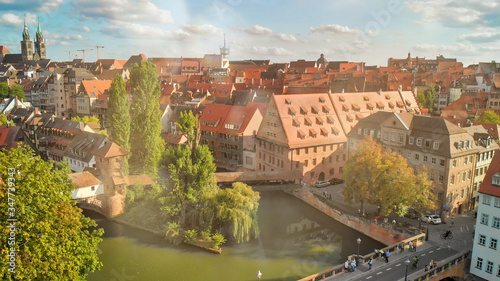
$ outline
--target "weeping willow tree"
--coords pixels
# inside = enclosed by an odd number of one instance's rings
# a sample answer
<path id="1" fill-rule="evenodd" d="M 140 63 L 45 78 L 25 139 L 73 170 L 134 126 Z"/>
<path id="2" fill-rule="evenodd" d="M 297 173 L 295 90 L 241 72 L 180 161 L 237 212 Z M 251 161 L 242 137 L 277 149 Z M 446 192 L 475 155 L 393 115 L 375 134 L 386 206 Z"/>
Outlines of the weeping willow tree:
<path id="1" fill-rule="evenodd" d="M 216 213 L 217 219 L 230 228 L 233 235 L 237 242 L 240 243 L 244 241 L 248 242 L 251 237 L 257 238 L 259 234 L 259 230 L 257 222 L 257 213 L 259 205 L 260 195 L 258 192 L 253 191 L 251 187 L 241 182 L 233 183 L 232 188 L 221 190 L 215 197 L 214 203 L 216 204 Z"/>

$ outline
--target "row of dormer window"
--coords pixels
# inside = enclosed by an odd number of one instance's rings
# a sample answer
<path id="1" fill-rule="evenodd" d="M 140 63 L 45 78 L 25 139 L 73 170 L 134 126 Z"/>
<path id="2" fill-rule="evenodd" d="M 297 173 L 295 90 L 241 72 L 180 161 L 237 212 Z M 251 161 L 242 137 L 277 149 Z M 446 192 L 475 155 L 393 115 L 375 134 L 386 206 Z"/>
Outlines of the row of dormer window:
<path id="1" fill-rule="evenodd" d="M 415 137 L 409 137 L 409 142 L 407 142 L 411 145 L 415 144 L 418 146 L 423 146 L 426 148 L 431 148 L 431 144 L 434 150 L 438 150 L 440 142 L 430 139 L 425 139 L 420 137 L 416 138 L 416 143 L 415 141 Z"/>

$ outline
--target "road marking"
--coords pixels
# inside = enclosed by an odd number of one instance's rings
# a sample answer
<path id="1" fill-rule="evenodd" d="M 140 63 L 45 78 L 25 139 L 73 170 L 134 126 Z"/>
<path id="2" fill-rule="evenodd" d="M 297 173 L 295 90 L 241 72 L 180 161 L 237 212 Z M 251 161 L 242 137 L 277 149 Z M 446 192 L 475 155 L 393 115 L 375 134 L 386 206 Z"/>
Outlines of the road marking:
<path id="1" fill-rule="evenodd" d="M 460 227 L 461 231 L 462 233 L 463 231 L 463 227 Z"/>
<path id="2" fill-rule="evenodd" d="M 433 251 L 429 251 L 429 253 L 433 253 L 435 251 L 431 250 Z"/>
<path id="3" fill-rule="evenodd" d="M 440 247 L 435 250 L 441 250 L 443 248 Z"/>
<path id="4" fill-rule="evenodd" d="M 425 256 L 427 254 L 423 253 L 425 254 L 421 254 L 421 256 Z"/>
<path id="5" fill-rule="evenodd" d="M 392 270 L 391 269 L 391 268 L 387 268 L 386 271 Z"/>
<path id="6" fill-rule="evenodd" d="M 396 267 L 400 266 L 402 264 L 396 264 Z"/>
<path id="7" fill-rule="evenodd" d="M 374 276 L 369 276 L 365 279 L 370 279 Z"/>
<path id="8" fill-rule="evenodd" d="M 379 273 L 375 273 L 378 275 L 382 274 L 382 272 L 377 272 Z"/>
<path id="9" fill-rule="evenodd" d="M 466 225 L 467 231 L 469 231 L 469 229 L 468 225 Z"/>

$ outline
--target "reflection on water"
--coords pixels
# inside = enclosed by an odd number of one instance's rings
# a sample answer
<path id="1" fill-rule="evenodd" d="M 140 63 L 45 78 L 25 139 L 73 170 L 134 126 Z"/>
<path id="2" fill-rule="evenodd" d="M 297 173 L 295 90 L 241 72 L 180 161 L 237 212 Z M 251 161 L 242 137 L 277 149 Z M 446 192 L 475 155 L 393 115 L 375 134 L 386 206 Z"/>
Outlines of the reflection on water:
<path id="1" fill-rule="evenodd" d="M 294 197 L 279 191 L 261 192 L 259 215 L 260 237 L 248 243 L 242 244 L 228 243 L 223 246 L 223 255 L 214 255 L 189 246 L 173 246 L 154 235 L 111 222 L 88 212 L 85 213 L 94 218 L 105 231 L 105 238 L 100 247 L 100 257 L 104 265 L 102 271 L 89 275 L 88 280 L 187 280 L 257 280 L 256 275 L 259 269 L 263 274 L 261 280 L 294 280 L 341 263 L 351 254 L 356 253 L 357 249 L 356 237 L 362 239 L 360 250 L 361 254 L 370 252 L 375 248 L 381 248 L 381 244 L 337 222 Z"/>

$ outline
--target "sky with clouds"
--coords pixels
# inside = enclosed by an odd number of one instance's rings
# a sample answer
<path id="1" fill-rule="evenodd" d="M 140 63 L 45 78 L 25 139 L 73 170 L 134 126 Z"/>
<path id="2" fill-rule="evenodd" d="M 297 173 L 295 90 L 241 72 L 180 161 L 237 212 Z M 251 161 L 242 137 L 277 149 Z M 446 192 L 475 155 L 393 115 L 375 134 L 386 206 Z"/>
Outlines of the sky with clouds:
<path id="1" fill-rule="evenodd" d="M 86 61 L 95 61 L 97 56 L 96 46 L 105 46 L 99 49 L 99 58 L 127 59 L 132 55 L 143 53 L 148 57 L 201 57 L 205 54 L 218 53 L 225 35 L 233 60 L 254 59 L 269 59 L 273 62 L 287 62 L 299 59 L 316 60 L 322 52 L 329 61 L 340 60 L 363 61 L 370 65 L 386 65 L 388 57 L 405 58 L 410 51 L 412 56 L 434 58 L 438 55 L 455 58 L 467 65 L 481 61 L 500 60 L 500 0 L 391 0 L 381 1 L 359 0 L 180 0 L 160 1 L 156 0 L 0 0 L 0 45 L 4 45 L 13 53 L 20 53 L 20 44 L 25 16 L 32 40 L 39 20 L 47 45 L 47 57 L 56 60 L 69 60 L 69 50 L 73 58 L 82 58 L 84 49 Z"/>

